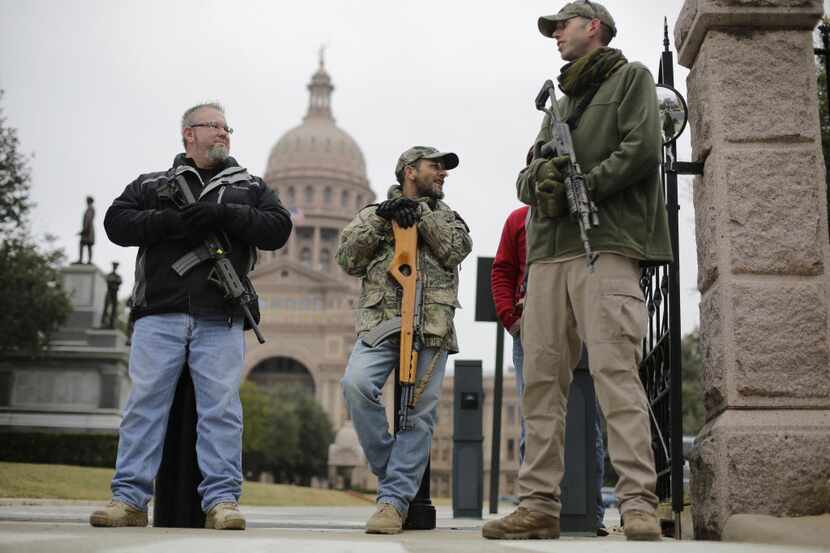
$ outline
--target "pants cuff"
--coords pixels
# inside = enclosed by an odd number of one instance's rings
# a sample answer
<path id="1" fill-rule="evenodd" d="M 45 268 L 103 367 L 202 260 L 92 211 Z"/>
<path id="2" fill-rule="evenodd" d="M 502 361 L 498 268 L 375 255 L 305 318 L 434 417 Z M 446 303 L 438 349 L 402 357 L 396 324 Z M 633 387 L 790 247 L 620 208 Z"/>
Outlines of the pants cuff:
<path id="1" fill-rule="evenodd" d="M 408 512 L 408 507 L 403 506 L 403 502 L 396 498 L 389 496 L 378 497 L 377 501 L 378 505 L 382 503 L 390 504 L 399 512 L 404 520 Z"/>
<path id="2" fill-rule="evenodd" d="M 520 498 L 519 507 L 523 507 L 528 510 L 537 512 L 557 518 L 560 518 L 561 505 L 551 500 L 549 501 L 542 500 L 535 498 L 529 497 L 527 498 Z"/>
<path id="3" fill-rule="evenodd" d="M 630 499 L 629 499 L 620 504 L 619 511 L 621 515 L 629 511 L 640 511 L 652 514 L 656 513 L 655 507 L 640 497 L 635 497 Z"/>
<path id="4" fill-rule="evenodd" d="M 214 500 L 209 504 L 207 508 L 203 509 L 203 512 L 207 514 L 209 512 L 217 505 L 220 503 L 238 503 L 237 499 L 233 497 L 227 498 L 221 498 Z"/>

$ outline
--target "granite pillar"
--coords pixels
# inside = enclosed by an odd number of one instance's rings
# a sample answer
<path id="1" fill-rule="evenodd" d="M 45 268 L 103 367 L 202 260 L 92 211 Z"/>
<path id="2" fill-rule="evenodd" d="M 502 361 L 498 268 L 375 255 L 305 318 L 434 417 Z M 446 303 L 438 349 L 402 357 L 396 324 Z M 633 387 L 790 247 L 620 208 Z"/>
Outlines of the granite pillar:
<path id="1" fill-rule="evenodd" d="M 823 11 L 820 0 L 686 0 L 674 31 L 681 64 L 691 69 L 687 84 L 694 160 L 705 161 L 704 175 L 695 179 L 694 196 L 697 240 L 706 419 L 691 460 L 695 537 L 718 540 L 730 515 L 741 513 L 795 516 L 827 513 L 830 476 L 830 355 L 828 326 L 829 300 L 826 184 L 820 137 L 812 31 Z"/>

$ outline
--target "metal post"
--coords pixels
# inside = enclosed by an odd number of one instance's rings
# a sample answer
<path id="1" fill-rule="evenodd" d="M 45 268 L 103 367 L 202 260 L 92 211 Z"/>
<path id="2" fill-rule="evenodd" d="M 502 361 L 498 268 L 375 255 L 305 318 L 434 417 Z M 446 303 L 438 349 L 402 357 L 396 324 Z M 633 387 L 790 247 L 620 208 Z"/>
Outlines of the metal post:
<path id="1" fill-rule="evenodd" d="M 197 488 L 202 479 L 196 457 L 197 418 L 195 392 L 189 369 L 186 365 L 183 370 L 178 382 L 168 422 L 161 464 L 156 478 L 153 517 L 153 527 L 203 528 L 205 524 L 205 515 L 202 511 L 200 498 Z"/>
<path id="2" fill-rule="evenodd" d="M 675 521 L 674 532 L 676 540 L 681 538 L 681 513 L 683 509 L 683 465 L 684 461 L 682 445 L 683 428 L 682 423 L 682 388 L 680 298 L 679 289 L 680 260 L 678 226 L 679 207 L 676 174 L 664 171 L 663 177 L 665 185 L 671 245 L 674 256 L 674 262 L 668 266 L 669 288 L 668 300 L 670 345 L 669 359 L 670 373 L 670 411 L 671 417 L 670 426 L 671 484 L 672 508 Z M 673 56 L 670 47 L 667 18 L 664 22 L 664 48 L 660 64 L 660 82 L 674 87 Z M 672 142 L 664 151 L 664 168 L 666 149 L 669 150 L 672 159 L 677 159 L 677 151 L 676 142 Z"/>
<path id="3" fill-rule="evenodd" d="M 825 123 L 830 129 L 830 24 L 822 23 L 818 28 L 821 38 L 823 48 L 814 48 L 815 55 L 823 57 L 825 76 L 825 84 L 826 88 L 825 95 L 825 100 L 827 112 L 827 117 Z M 830 176 L 830 161 L 825 160 L 826 178 Z M 830 189 L 828 189 L 826 200 L 830 206 Z"/>
<path id="4" fill-rule="evenodd" d="M 406 520 L 404 521 L 403 528 L 410 530 L 429 530 L 436 528 L 436 511 L 431 501 L 430 494 L 430 480 L 431 476 L 430 463 L 428 459 L 418 492 L 411 502 L 409 508 Z M 394 424 L 394 429 L 396 436 L 400 430 L 399 426 L 400 416 L 399 418 L 401 389 L 399 372 L 396 368 L 394 371 L 394 403 L 395 407 Z"/>
<path id="5" fill-rule="evenodd" d="M 825 76 L 826 94 L 825 101 L 828 102 L 828 118 L 827 125 L 830 126 L 830 26 L 826 23 L 822 23 L 818 28 L 821 38 L 823 48 L 814 50 L 815 55 L 822 56 L 824 62 Z"/>
<path id="6" fill-rule="evenodd" d="M 503 381 L 504 328 L 501 323 L 497 322 L 496 352 L 492 430 L 491 462 L 489 511 L 492 515 L 498 512 L 498 508 L 500 461 L 501 421 Z"/>

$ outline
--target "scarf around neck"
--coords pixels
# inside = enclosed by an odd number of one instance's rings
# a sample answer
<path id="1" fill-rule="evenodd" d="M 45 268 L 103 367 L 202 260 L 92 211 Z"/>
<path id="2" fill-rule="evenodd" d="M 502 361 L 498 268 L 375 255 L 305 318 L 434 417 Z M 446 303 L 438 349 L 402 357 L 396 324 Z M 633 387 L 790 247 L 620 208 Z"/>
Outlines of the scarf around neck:
<path id="1" fill-rule="evenodd" d="M 628 62 L 620 50 L 604 47 L 596 49 L 563 67 L 558 78 L 559 86 L 563 93 L 570 97 L 577 97 L 592 89 L 596 89 L 618 69 Z"/>

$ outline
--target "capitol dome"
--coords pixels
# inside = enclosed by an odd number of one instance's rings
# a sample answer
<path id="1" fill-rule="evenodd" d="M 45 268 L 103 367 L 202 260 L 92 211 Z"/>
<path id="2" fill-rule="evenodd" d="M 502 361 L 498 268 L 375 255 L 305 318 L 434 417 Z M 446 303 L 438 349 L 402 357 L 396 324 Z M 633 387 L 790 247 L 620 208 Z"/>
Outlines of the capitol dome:
<path id="1" fill-rule="evenodd" d="M 310 93 L 308 111 L 301 124 L 285 133 L 272 148 L 266 167 L 266 180 L 270 181 L 293 177 L 330 177 L 347 180 L 368 188 L 364 156 L 356 141 L 346 132 L 337 126 L 331 110 L 331 94 L 334 89 L 321 57 L 319 66 L 307 87 Z"/>
<path id="2" fill-rule="evenodd" d="M 263 179 L 279 196 L 282 203 L 292 214 L 294 229 L 287 245 L 278 253 L 263 254 L 265 259 L 280 259 L 300 264 L 308 269 L 321 272 L 349 287 L 356 287 L 360 284 L 344 273 L 334 261 L 339 232 L 353 219 L 358 210 L 374 201 L 376 195 L 370 188 L 366 173 L 366 163 L 361 149 L 351 136 L 336 125 L 331 106 L 331 98 L 334 88 L 321 53 L 319 65 L 307 87 L 309 91 L 309 105 L 302 124 L 288 131 L 278 139 L 272 149 L 266 164 Z"/>

